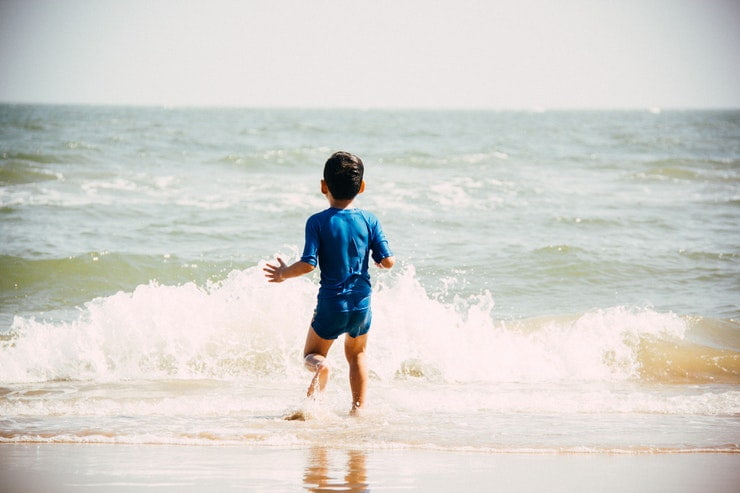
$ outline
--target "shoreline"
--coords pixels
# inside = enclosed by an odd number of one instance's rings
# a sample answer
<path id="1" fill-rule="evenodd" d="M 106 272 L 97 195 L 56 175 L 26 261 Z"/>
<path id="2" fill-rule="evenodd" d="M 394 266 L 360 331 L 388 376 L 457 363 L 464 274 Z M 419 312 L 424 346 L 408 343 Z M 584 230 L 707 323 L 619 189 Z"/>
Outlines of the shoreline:
<path id="1" fill-rule="evenodd" d="M 323 490 L 380 492 L 401 489 L 408 491 L 448 491 L 462 488 L 466 491 L 529 491 L 568 492 L 573 491 L 632 492 L 651 491 L 692 492 L 697 491 L 734 492 L 740 481 L 740 453 L 708 451 L 663 453 L 604 453 L 592 452 L 538 453 L 506 452 L 490 453 L 417 449 L 350 449 L 313 446 L 289 448 L 241 446 L 98 444 L 4 444 L 0 445 L 0 472 L 2 492 L 65 492 L 85 489 L 98 492 L 153 491 L 316 491 Z"/>

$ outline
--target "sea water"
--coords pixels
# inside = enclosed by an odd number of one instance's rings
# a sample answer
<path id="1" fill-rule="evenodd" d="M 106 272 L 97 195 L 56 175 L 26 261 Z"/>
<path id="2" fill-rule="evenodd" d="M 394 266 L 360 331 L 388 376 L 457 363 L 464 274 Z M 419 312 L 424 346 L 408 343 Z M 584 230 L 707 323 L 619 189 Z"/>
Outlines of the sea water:
<path id="1" fill-rule="evenodd" d="M 0 442 L 130 443 L 451 450 L 510 453 L 740 451 L 740 111 L 456 111 L 179 108 L 1 105 L 0 120 Z M 329 354 L 333 371 L 326 393 L 315 401 L 304 397 L 310 376 L 302 366 L 303 345 L 318 288 L 318 273 L 276 285 L 267 283 L 261 268 L 278 255 L 290 263 L 301 255 L 305 218 L 328 205 L 318 186 L 324 161 L 336 149 L 356 153 L 365 160 L 367 188 L 356 203 L 379 216 L 398 262 L 393 271 L 372 270 L 374 318 L 368 348 L 370 380 L 367 412 L 357 420 L 346 416 L 351 403 L 341 342 Z M 297 410 L 308 419 L 299 422 L 282 419 Z"/>

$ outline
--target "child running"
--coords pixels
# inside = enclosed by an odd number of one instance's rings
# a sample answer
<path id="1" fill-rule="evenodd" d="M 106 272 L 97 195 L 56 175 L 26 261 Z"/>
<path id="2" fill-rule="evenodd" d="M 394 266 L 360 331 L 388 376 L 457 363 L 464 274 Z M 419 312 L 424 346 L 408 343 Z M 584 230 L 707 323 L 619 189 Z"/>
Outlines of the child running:
<path id="1" fill-rule="evenodd" d="M 321 191 L 327 198 L 330 208 L 313 215 L 306 221 L 304 250 L 301 259 L 288 267 L 281 258 L 277 258 L 278 265 L 267 264 L 264 270 L 269 282 L 279 282 L 309 273 L 318 265 L 321 273 L 317 304 L 307 335 L 304 351 L 304 364 L 314 374 L 306 395 L 311 396 L 316 390 L 323 391 L 328 381 L 329 368 L 326 362 L 327 354 L 334 341 L 345 333 L 344 348 L 349 367 L 349 377 L 352 396 L 351 414 L 356 416 L 365 404 L 368 373 L 365 358 L 366 345 L 371 322 L 371 285 L 368 271 L 369 257 L 381 268 L 390 268 L 396 263 L 377 217 L 371 213 L 352 206 L 355 197 L 365 189 L 364 168 L 361 158 L 346 152 L 336 152 L 326 161 L 321 182 Z"/>

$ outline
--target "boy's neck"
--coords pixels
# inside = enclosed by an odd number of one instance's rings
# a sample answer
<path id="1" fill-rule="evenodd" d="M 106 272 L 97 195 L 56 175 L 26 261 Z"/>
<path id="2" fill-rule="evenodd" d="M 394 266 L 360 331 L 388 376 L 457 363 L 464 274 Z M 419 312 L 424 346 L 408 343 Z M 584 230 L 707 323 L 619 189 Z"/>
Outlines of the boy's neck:
<path id="1" fill-rule="evenodd" d="M 340 209 L 346 209 L 350 208 L 354 201 L 354 199 L 344 200 L 337 200 L 332 197 L 328 197 L 330 207 Z"/>

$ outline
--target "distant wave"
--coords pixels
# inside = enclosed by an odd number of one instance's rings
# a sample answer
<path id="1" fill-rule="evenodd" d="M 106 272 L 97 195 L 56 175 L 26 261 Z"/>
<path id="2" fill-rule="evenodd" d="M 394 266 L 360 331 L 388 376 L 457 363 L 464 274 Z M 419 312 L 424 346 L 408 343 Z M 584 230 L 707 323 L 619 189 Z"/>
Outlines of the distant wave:
<path id="1" fill-rule="evenodd" d="M 50 181 L 63 179 L 63 175 L 59 173 L 55 173 L 44 169 L 40 169 L 31 164 L 13 160 L 11 160 L 0 167 L 0 185 L 13 185 L 37 182 Z M 33 156 L 39 159 L 45 159 L 45 156 Z M 47 162 L 42 160 L 36 162 Z"/>

